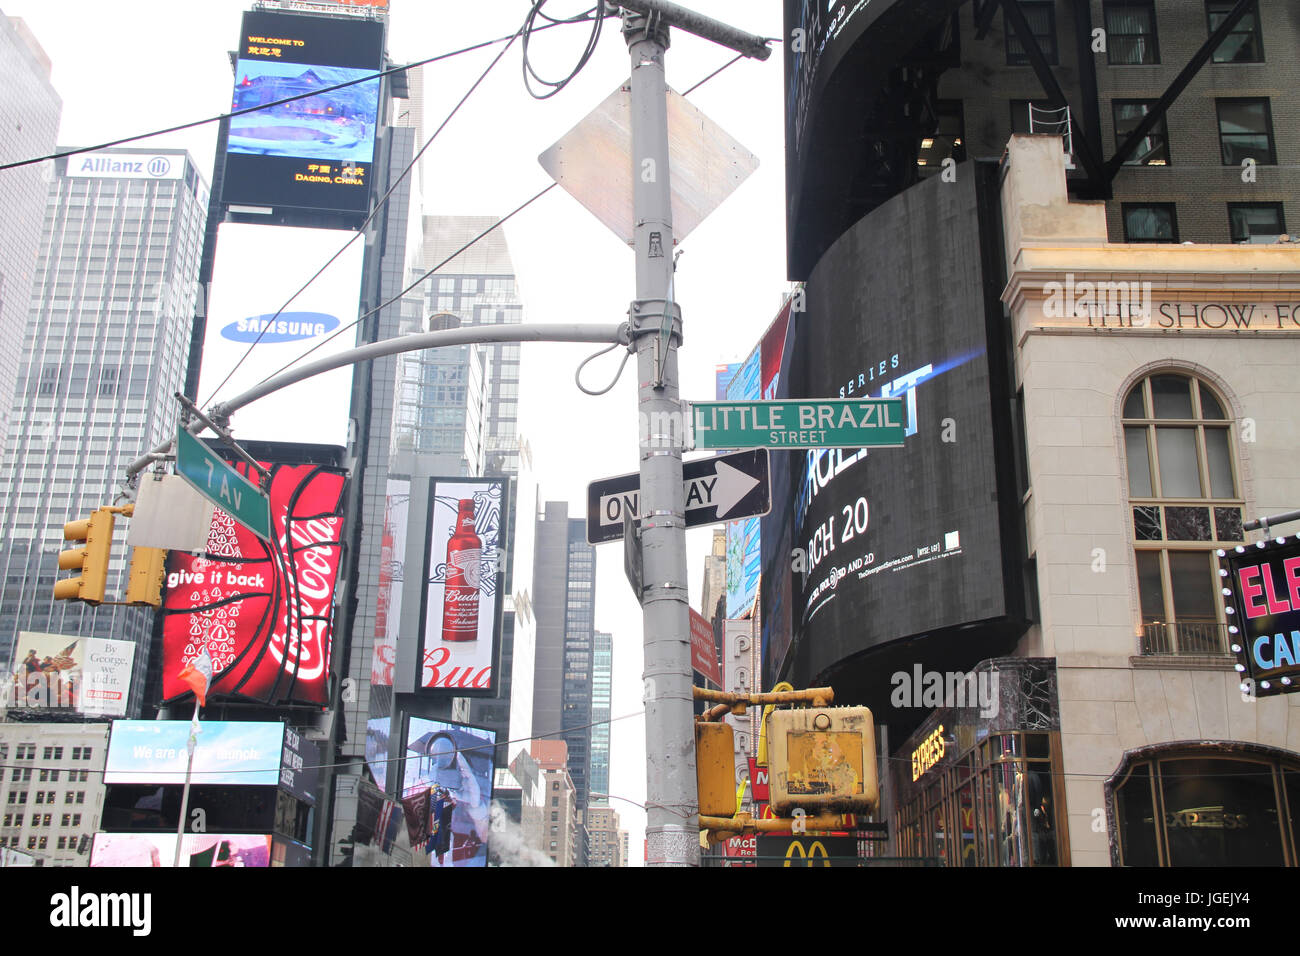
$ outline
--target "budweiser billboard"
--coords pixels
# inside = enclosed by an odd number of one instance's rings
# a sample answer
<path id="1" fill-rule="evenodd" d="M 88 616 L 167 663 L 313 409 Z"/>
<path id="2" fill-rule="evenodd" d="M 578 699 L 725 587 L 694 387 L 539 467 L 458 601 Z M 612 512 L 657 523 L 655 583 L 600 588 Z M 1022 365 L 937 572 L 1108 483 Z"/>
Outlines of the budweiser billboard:
<path id="1" fill-rule="evenodd" d="M 453 690 L 459 695 L 475 692 L 490 693 L 495 689 L 494 668 L 503 607 L 505 536 L 508 514 L 508 479 L 491 477 L 468 479 L 430 479 L 426 562 L 422 603 L 418 690 Z"/>
<path id="2" fill-rule="evenodd" d="M 214 674 L 209 696 L 251 700 L 266 704 L 326 704 L 334 593 L 341 555 L 345 470 L 329 465 L 262 462 L 271 474 L 269 493 L 274 541 L 269 546 L 218 508 L 214 514 L 205 554 L 170 553 L 161 612 L 163 640 L 163 694 L 165 704 L 190 695 L 191 691 L 176 675 L 206 648 L 213 661 Z M 256 481 L 245 464 L 235 468 Z"/>

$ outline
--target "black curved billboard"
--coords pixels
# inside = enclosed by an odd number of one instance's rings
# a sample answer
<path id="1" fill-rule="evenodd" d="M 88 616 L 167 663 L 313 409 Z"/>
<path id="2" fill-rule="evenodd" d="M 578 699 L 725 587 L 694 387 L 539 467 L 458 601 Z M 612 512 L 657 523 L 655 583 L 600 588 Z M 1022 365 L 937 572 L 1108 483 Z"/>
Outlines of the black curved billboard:
<path id="1" fill-rule="evenodd" d="M 828 246 L 861 213 L 848 197 L 866 192 L 860 179 L 867 162 L 872 130 L 863 127 L 879 97 L 895 95 L 887 87 L 888 78 L 922 40 L 946 20 L 966 0 L 784 0 L 788 279 L 803 280 Z"/>
<path id="2" fill-rule="evenodd" d="M 902 397 L 907 411 L 907 436 L 902 449 L 820 450 L 797 456 L 791 466 L 790 513 L 793 573 L 789 598 L 793 648 L 779 671 L 800 686 L 830 680 L 840 692 L 865 683 L 854 659 L 868 652 L 909 644 L 907 663 L 922 659 L 946 668 L 963 668 L 1009 645 L 1022 630 L 1024 610 L 1017 463 L 1013 453 L 1011 388 L 1000 301 L 1002 282 L 996 215 L 996 169 L 988 164 L 963 164 L 956 184 L 931 179 L 873 211 L 840 238 L 814 268 L 805 290 L 806 313 L 800 317 L 791 361 L 790 390 L 795 397 Z"/>

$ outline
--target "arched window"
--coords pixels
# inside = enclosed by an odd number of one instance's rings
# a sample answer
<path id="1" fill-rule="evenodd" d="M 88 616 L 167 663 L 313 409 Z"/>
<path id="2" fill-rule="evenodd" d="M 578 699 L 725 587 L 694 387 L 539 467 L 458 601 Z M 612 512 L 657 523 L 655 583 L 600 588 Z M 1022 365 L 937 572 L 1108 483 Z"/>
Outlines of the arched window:
<path id="1" fill-rule="evenodd" d="M 1159 372 L 1137 382 L 1126 396 L 1122 414 L 1136 567 L 1142 617 L 1141 654 L 1228 655 L 1214 549 L 1242 542 L 1243 501 L 1227 406 L 1204 381 L 1180 372 Z"/>
<path id="2" fill-rule="evenodd" d="M 1105 784 L 1112 838 L 1112 863 L 1124 866 L 1296 866 L 1295 808 L 1300 807 L 1300 759 L 1282 750 L 1249 743 L 1199 741 L 1155 745 L 1125 754 L 1119 770 Z"/>

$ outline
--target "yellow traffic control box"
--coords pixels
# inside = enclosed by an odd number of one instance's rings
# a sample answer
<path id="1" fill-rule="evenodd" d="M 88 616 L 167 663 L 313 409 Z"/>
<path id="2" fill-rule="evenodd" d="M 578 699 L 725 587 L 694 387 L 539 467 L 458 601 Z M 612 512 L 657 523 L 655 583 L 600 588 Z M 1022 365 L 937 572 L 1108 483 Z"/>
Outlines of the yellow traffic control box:
<path id="1" fill-rule="evenodd" d="M 867 707 L 810 707 L 801 709 L 774 710 L 767 718 L 770 794 L 770 804 L 777 816 L 787 817 L 800 808 L 810 815 L 822 813 L 873 813 L 879 802 L 874 724 L 871 712 Z"/>
<path id="2" fill-rule="evenodd" d="M 695 728 L 697 780 L 699 810 L 700 815 L 731 818 L 736 814 L 736 780 L 733 729 L 728 723 L 696 721 Z"/>

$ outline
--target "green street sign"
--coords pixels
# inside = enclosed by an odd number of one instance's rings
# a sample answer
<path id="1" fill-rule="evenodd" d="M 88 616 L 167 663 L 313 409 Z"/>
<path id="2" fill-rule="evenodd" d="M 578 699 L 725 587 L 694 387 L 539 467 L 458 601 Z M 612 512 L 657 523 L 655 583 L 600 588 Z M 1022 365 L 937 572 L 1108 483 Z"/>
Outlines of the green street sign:
<path id="1" fill-rule="evenodd" d="M 258 487 L 241 475 L 196 437 L 182 427 L 178 429 L 176 460 L 177 473 L 206 498 L 231 515 L 233 519 L 267 542 L 271 542 L 271 524 L 269 499 Z"/>
<path id="2" fill-rule="evenodd" d="M 690 403 L 694 449 L 902 447 L 904 443 L 906 420 L 902 398 L 865 398 L 861 399 L 811 399 L 768 401 L 719 401 Z"/>

